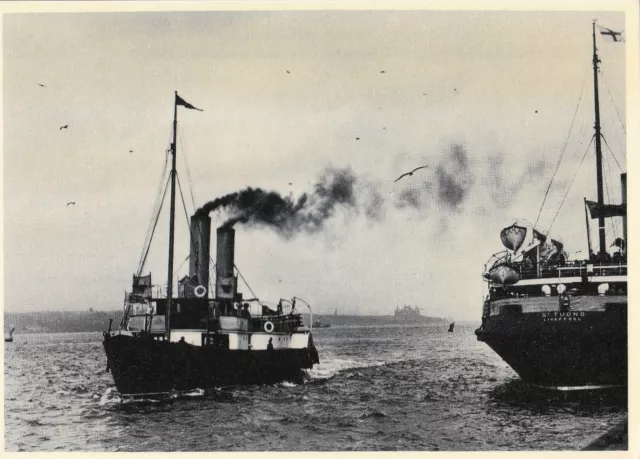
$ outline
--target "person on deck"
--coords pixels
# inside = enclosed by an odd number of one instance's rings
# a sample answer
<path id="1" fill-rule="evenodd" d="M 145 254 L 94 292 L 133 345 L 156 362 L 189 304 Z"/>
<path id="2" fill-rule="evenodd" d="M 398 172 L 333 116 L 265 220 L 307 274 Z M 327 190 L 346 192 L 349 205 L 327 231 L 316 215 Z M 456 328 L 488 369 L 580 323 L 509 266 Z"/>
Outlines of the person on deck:
<path id="1" fill-rule="evenodd" d="M 273 351 L 274 349 L 274 347 L 272 343 L 272 338 L 269 338 L 269 341 L 267 346 L 267 350 L 269 351 Z"/>

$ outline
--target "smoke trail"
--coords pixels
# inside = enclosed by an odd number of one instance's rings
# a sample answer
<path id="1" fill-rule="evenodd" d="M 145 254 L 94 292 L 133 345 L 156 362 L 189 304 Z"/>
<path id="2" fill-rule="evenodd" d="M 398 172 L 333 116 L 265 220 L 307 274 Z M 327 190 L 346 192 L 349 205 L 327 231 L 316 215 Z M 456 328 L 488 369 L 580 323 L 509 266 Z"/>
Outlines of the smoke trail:
<path id="1" fill-rule="evenodd" d="M 216 199 L 207 203 L 196 212 L 195 216 L 204 215 L 217 210 L 223 211 L 228 218 L 223 226 L 232 226 L 237 223 L 253 226 L 263 226 L 278 230 L 283 237 L 288 238 L 299 232 L 314 234 L 323 230 L 327 221 L 340 209 L 357 213 L 362 206 L 367 217 L 373 220 L 381 218 L 383 199 L 371 184 L 364 183 L 357 191 L 358 179 L 351 168 L 327 168 L 322 174 L 311 193 L 305 193 L 295 200 L 290 195 L 285 197 L 274 191 L 266 191 L 262 189 L 249 187 Z M 358 191 L 363 193 L 359 200 Z"/>
<path id="2" fill-rule="evenodd" d="M 472 159 L 464 145 L 455 142 L 446 149 L 436 164 L 431 157 L 433 172 L 421 181 L 411 179 L 406 181 L 404 187 L 398 191 L 395 203 L 396 208 L 411 208 L 424 211 L 433 203 L 441 215 L 450 214 L 473 213 L 486 214 L 489 209 L 504 209 L 511 206 L 524 188 L 541 180 L 549 166 L 544 157 L 537 157 L 526 159 L 526 165 L 520 173 L 506 169 L 505 154 L 493 154 L 483 158 Z"/>
<path id="3" fill-rule="evenodd" d="M 453 144 L 449 149 L 450 154 L 444 157 L 435 169 L 437 197 L 440 203 L 444 204 L 448 209 L 459 212 L 463 203 L 467 196 L 475 179 L 470 171 L 468 154 L 464 146 L 460 144 Z"/>
<path id="4" fill-rule="evenodd" d="M 432 202 L 443 211 L 459 213 L 466 198 L 474 182 L 474 178 L 471 169 L 468 154 L 464 146 L 460 144 L 454 143 L 449 147 L 436 165 L 431 165 L 433 174 L 416 183 L 415 179 L 410 178 L 405 182 L 409 185 L 400 190 L 395 205 L 399 208 L 413 208 L 419 210 L 426 210 Z M 430 162 L 428 158 L 422 163 L 426 164 Z"/>

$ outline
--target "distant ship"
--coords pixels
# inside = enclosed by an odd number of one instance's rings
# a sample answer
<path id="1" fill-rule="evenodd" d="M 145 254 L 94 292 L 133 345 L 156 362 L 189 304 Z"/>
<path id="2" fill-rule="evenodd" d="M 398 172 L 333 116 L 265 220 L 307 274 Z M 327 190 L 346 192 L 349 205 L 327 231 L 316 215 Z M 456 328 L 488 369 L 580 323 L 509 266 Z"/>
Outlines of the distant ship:
<path id="1" fill-rule="evenodd" d="M 423 320 L 427 318 L 421 315 L 420 310 L 418 306 L 413 307 L 406 304 L 403 308 L 396 307 L 396 309 L 394 313 L 394 317 L 398 320 L 405 322 L 409 322 L 415 320 Z"/>
<path id="2" fill-rule="evenodd" d="M 6 337 L 4 338 L 4 342 L 13 342 L 13 335 L 15 328 L 15 326 L 12 326 L 9 333 L 9 337 Z"/>
<path id="3" fill-rule="evenodd" d="M 318 318 L 315 322 L 313 326 L 313 328 L 330 328 L 331 326 L 331 324 L 322 322 L 322 320 Z"/>
<path id="4" fill-rule="evenodd" d="M 235 230 L 229 225 L 218 227 L 215 278 L 213 285 L 209 283 L 211 217 L 197 213 L 190 220 L 190 241 L 189 274 L 178 282 L 178 296 L 173 295 L 173 254 L 175 202 L 177 107 L 196 108 L 185 102 L 176 92 L 174 107 L 173 142 L 170 149 L 172 156 L 168 267 L 166 290 L 152 284 L 151 275 L 142 275 L 150 238 L 137 273 L 133 277 L 132 291 L 125 294 L 124 316 L 118 330 L 104 332 L 103 344 L 107 358 L 107 367 L 111 371 L 117 390 L 123 395 L 160 394 L 241 384 L 272 383 L 285 380 L 300 381 L 304 376 L 304 370 L 312 368 L 319 360 L 310 329 L 303 325 L 302 315 L 296 308 L 297 303 L 309 304 L 296 296 L 290 301 L 280 300 L 275 311 L 256 298 L 246 299 L 238 291 L 238 274 L 235 265 Z M 284 302 L 290 303 L 290 310 L 284 311 Z M 160 215 L 161 204 L 155 218 Z"/>
<path id="5" fill-rule="evenodd" d="M 627 355 L 627 278 L 626 173 L 621 174 L 622 204 L 604 204 L 603 176 L 598 89 L 598 58 L 596 44 L 596 25 L 594 21 L 593 28 L 593 67 L 595 102 L 595 139 L 597 202 L 585 201 L 585 209 L 589 258 L 569 260 L 561 242 L 528 225 L 516 223 L 503 229 L 500 234 L 502 242 L 507 250 L 493 256 L 487 265 L 484 275 L 489 291 L 484 303 L 481 327 L 476 330 L 477 339 L 487 344 L 526 381 L 545 388 L 561 390 L 595 389 L 625 386 L 628 378 Z M 612 245 L 607 246 L 605 231 L 605 218 L 621 217 L 623 237 L 614 237 Z M 597 253 L 592 252 L 588 217 L 598 220 L 599 247 Z M 613 248 L 613 255 L 607 252 L 607 248 Z"/>

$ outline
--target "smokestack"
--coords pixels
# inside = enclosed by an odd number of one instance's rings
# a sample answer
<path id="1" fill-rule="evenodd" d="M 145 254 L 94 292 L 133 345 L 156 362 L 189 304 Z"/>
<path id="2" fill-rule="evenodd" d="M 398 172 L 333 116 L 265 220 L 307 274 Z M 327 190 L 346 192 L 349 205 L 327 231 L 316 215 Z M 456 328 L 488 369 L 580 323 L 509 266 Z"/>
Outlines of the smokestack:
<path id="1" fill-rule="evenodd" d="M 209 271 L 210 249 L 211 218 L 206 215 L 194 215 L 191 219 L 191 239 L 190 252 L 189 275 L 193 286 L 202 285 L 209 291 Z"/>
<path id="2" fill-rule="evenodd" d="M 623 217 L 623 228 L 624 248 L 622 248 L 623 253 L 626 254 L 628 245 L 627 244 L 627 216 L 626 212 L 627 204 L 627 174 L 622 172 L 621 177 L 621 194 L 622 204 L 625 209 L 625 213 Z"/>
<path id="3" fill-rule="evenodd" d="M 217 229 L 216 275 L 216 299 L 226 299 L 235 300 L 237 289 L 237 279 L 234 274 L 235 230 L 227 224 Z"/>

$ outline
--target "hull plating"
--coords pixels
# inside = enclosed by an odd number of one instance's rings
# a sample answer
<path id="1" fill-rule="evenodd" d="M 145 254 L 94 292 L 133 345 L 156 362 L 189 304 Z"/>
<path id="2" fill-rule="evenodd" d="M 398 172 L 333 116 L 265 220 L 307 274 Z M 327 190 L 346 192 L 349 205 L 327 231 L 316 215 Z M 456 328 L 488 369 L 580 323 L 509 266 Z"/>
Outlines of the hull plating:
<path id="1" fill-rule="evenodd" d="M 477 338 L 491 347 L 522 379 L 539 386 L 561 390 L 572 390 L 626 385 L 628 372 L 627 365 L 627 320 L 626 310 L 621 312 L 603 311 L 581 312 L 571 312 L 561 316 L 557 313 L 528 313 L 517 315 L 494 316 L 486 318 L 481 328 L 476 330 Z"/>
<path id="2" fill-rule="evenodd" d="M 252 384 L 273 383 L 285 380 L 301 381 L 304 376 L 304 369 L 312 368 L 313 364 L 318 362 L 317 353 L 313 344 L 304 349 L 287 349 L 272 351 L 242 351 L 204 347 L 198 347 L 183 343 L 171 343 L 124 335 L 106 335 L 103 343 L 116 387 L 121 394 L 167 393 L 173 390 L 181 391 L 199 388 L 205 389 L 240 384 Z"/>

